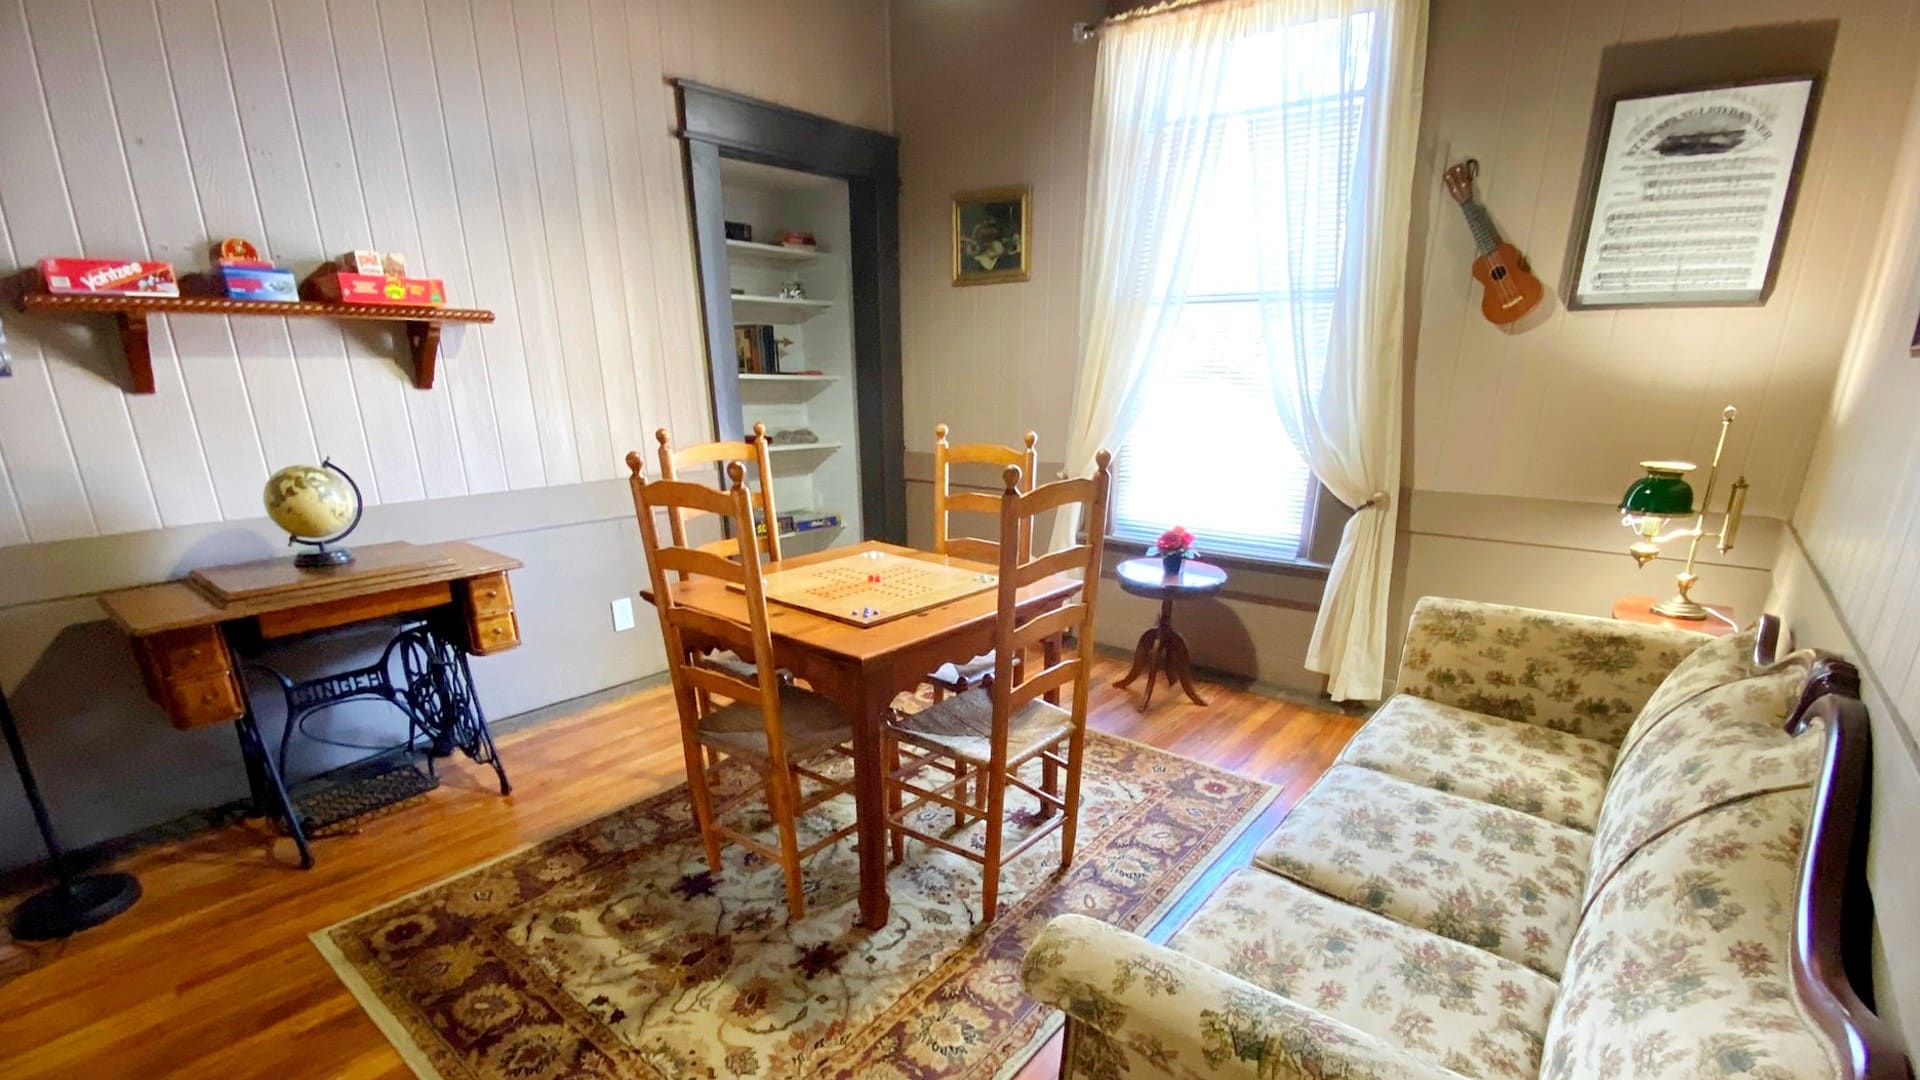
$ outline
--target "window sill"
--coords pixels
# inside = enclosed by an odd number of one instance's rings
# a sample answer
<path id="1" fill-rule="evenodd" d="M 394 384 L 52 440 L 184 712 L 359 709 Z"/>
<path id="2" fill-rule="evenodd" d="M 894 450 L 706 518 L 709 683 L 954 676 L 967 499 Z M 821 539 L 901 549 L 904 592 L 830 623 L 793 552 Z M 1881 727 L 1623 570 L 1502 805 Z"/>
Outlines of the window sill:
<path id="1" fill-rule="evenodd" d="M 1198 560 L 1228 568 L 1324 582 L 1329 575 L 1328 565 L 1295 560 L 1273 559 L 1231 554 L 1203 554 Z M 1106 537 L 1106 550 L 1109 558 L 1149 557 L 1144 554 L 1144 541 L 1129 537 L 1110 536 Z M 1137 555 L 1123 554 L 1128 551 L 1141 552 Z"/>

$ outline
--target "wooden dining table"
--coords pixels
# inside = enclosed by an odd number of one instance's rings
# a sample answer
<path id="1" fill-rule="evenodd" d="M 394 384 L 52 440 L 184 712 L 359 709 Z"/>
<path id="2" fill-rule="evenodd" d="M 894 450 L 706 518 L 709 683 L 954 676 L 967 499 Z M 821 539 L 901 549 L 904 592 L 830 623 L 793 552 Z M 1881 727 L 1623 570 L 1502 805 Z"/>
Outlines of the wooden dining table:
<path id="1" fill-rule="evenodd" d="M 998 611 L 998 588 L 989 589 L 876 625 L 861 627 L 769 600 L 768 613 L 775 663 L 839 706 L 852 722 L 860 873 L 860 924 L 871 931 L 885 927 L 889 917 L 883 735 L 893 700 L 902 692 L 914 690 L 943 662 L 963 662 L 990 650 Z M 674 584 L 677 601 L 686 607 L 742 625 L 748 621 L 745 597 L 716 579 L 695 579 Z M 869 541 L 763 565 L 767 573 L 875 551 L 983 572 L 996 572 L 996 567 L 876 541 Z M 1082 585 L 1076 578 L 1063 574 L 1046 577 L 1022 589 L 1017 600 L 1021 621 L 1064 604 Z M 688 638 L 689 649 L 734 648 L 736 643 Z M 1058 641 L 1046 644 L 1047 663 L 1058 661 Z"/>

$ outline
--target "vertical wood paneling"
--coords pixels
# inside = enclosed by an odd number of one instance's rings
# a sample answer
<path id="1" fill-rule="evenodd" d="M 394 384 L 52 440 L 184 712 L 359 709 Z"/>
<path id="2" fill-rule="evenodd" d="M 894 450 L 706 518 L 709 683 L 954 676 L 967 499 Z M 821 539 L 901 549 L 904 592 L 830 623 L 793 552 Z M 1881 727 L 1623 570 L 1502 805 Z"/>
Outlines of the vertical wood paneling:
<path id="1" fill-rule="evenodd" d="M 1874 254 L 1871 279 L 1833 404 L 1810 470 L 1806 492 L 1794 519 L 1811 558 L 1821 571 L 1868 662 L 1910 721 L 1920 710 L 1919 687 L 1911 685 L 1920 630 L 1913 617 L 1914 583 L 1920 579 L 1920 486 L 1912 478 L 1920 463 L 1920 444 L 1911 439 L 1911 405 L 1920 381 L 1906 347 L 1914 309 L 1920 221 L 1907 203 L 1895 203 L 1882 222 L 1884 235 Z M 1898 182 L 1910 183 L 1920 172 L 1920 139 L 1911 121 Z"/>
<path id="2" fill-rule="evenodd" d="M 296 253 L 326 252 L 305 164 L 288 75 L 283 65 L 277 18 L 271 6 L 251 0 L 220 0 L 217 11 L 255 195 L 262 222 L 260 242 L 264 256 L 288 260 Z M 289 320 L 286 326 L 318 458 L 331 459 L 378 495 L 377 480 L 340 328 L 318 320 Z"/>
<path id="3" fill-rule="evenodd" d="M 1638 459 L 1655 456 L 1710 457 L 1719 408 L 1730 401 L 1743 409 L 1727 458 L 1753 482 L 1752 512 L 1780 515 L 1793 507 L 1847 329 L 1847 298 L 1861 285 L 1863 256 L 1887 193 L 1893 138 L 1919 53 L 1908 0 L 1833 0 L 1797 4 L 1704 0 L 1517 6 L 1492 0 L 1453 0 L 1435 9 L 1420 143 L 1427 155 L 1419 182 L 1435 186 L 1445 161 L 1477 156 L 1482 166 L 1481 195 L 1504 234 L 1522 248 L 1551 289 L 1558 290 L 1566 268 L 1601 51 L 1612 44 L 1800 19 L 1839 19 L 1840 30 L 1775 291 L 1764 307 L 1567 312 L 1557 296 L 1518 332 L 1502 333 L 1480 318 L 1467 270 L 1474 253 L 1466 226 L 1449 200 L 1435 198 L 1425 233 L 1414 237 L 1415 299 L 1422 314 L 1414 367 L 1412 481 L 1419 489 L 1600 501 L 1616 498 Z"/>
<path id="4" fill-rule="evenodd" d="M 374 0 L 334 0 L 329 6 L 335 57 L 342 75 L 348 127 L 372 246 L 383 251 L 400 251 L 421 262 L 418 271 L 431 273 L 420 257 L 420 224 L 412 205 L 409 161 L 400 135 L 396 104 L 384 46 L 384 27 Z M 427 498 L 464 494 L 467 488 L 459 459 L 458 437 L 447 392 L 428 395 L 404 394 L 403 399 L 412 429 L 414 450 Z"/>
<path id="5" fill-rule="evenodd" d="M 494 170 L 486 99 L 482 84 L 471 12 L 462 0 L 429 0 L 427 18 L 450 161 L 466 244 L 467 264 L 476 303 L 497 311 L 492 333 L 473 336 L 485 353 L 500 451 L 509 486 L 517 489 L 540 486 L 547 480 L 520 323 L 518 290 L 507 244 L 499 185 Z"/>
<path id="6" fill-rule="evenodd" d="M 27 7 L 28 28 L 54 138 L 53 148 L 38 139 L 19 149 L 27 155 L 54 149 L 66 194 L 66 207 L 50 206 L 45 214 L 8 223 L 16 247 L 71 244 L 77 239 L 105 250 L 138 250 L 141 245 L 138 219 L 131 210 L 127 167 L 111 124 L 112 109 L 90 11 L 85 5 L 38 3 Z M 159 511 L 145 476 L 126 403 L 110 382 L 71 364 L 53 364 L 48 369 L 99 530 L 106 533 L 159 527 Z"/>
<path id="7" fill-rule="evenodd" d="M 686 195 L 681 158 L 671 132 L 676 122 L 674 98 L 669 85 L 656 74 L 665 70 L 661 23 L 663 11 L 609 3 L 623 9 L 629 86 L 624 89 L 636 104 L 634 122 L 640 163 L 646 247 L 631 260 L 636 273 L 651 277 L 652 310 L 635 313 L 636 324 L 655 328 L 662 361 L 650 369 L 648 385 L 659 426 L 666 427 L 682 440 L 704 440 L 711 432 L 711 411 L 707 406 L 706 379 L 687 370 L 681 360 L 703 353 L 699 322 L 669 317 L 670 312 L 698 310 Z M 623 89 L 616 84 L 609 94 L 620 97 Z M 609 25 L 605 33 L 611 38 L 617 31 Z"/>
<path id="8" fill-rule="evenodd" d="M 623 268 L 621 306 L 628 337 L 624 358 L 625 375 L 633 383 L 636 407 L 630 424 L 614 433 L 616 459 L 624 455 L 622 439 L 635 439 L 629 447 L 644 449 L 646 432 L 669 423 L 665 360 L 661 353 L 657 312 L 653 305 L 658 291 L 650 249 L 652 241 L 638 119 L 642 100 L 634 93 L 625 14 L 617 0 L 598 0 L 582 5 L 597 84 L 595 91 L 603 107 L 601 121 L 606 149 L 606 171 L 613 228 L 611 240 L 616 264 Z"/>
<path id="9" fill-rule="evenodd" d="M 475 296 L 440 105 L 425 10 L 419 0 L 381 0 L 379 20 L 402 147 L 405 152 L 409 206 L 418 228 L 420 268 L 414 272 L 442 279 L 452 295 Z M 507 485 L 502 449 L 494 414 L 483 342 L 475 342 L 470 352 L 447 368 L 448 397 L 467 489 L 475 493 L 503 490 Z"/>
<path id="10" fill-rule="evenodd" d="M 374 244 L 365 208 L 341 85 L 341 68 L 334 51 L 328 8 L 305 0 L 276 0 L 274 8 L 280 39 L 279 58 L 287 73 L 294 110 L 294 122 L 320 237 L 320 257 Z M 425 490 L 407 412 L 406 387 L 390 354 L 383 354 L 383 344 L 390 350 L 389 335 L 343 325 L 338 327 L 368 448 L 372 483 L 382 502 L 406 502 L 424 498 Z M 275 253 L 283 260 L 293 259 L 291 252 Z"/>
<path id="11" fill-rule="evenodd" d="M 582 478 L 573 412 L 567 389 L 567 349 L 563 349 L 536 173 L 532 133 L 512 10 L 506 4 L 490 4 L 473 11 L 479 62 L 489 119 L 503 225 L 516 278 L 523 341 L 531 382 L 532 403 L 548 483 L 572 483 Z"/>
<path id="12" fill-rule="evenodd" d="M 3 449 L 0 449 L 0 546 L 25 542 L 27 537 L 24 520 L 19 511 L 6 463 Z"/>
<path id="13" fill-rule="evenodd" d="M 196 220 L 190 183 L 166 183 L 187 177 L 186 150 L 176 115 L 158 25 L 151 5 L 142 0 L 126 0 L 94 7 L 101 52 L 108 70 L 116 72 L 110 88 L 121 143 L 125 151 L 146 248 L 160 250 L 159 223 L 171 216 Z M 126 402 L 162 522 L 172 527 L 221 519 L 217 495 L 194 414 L 177 406 L 186 393 L 170 326 L 162 323 L 152 327 L 151 347 L 157 393 L 151 397 L 129 398 Z M 140 250 L 138 242 L 125 250 Z"/>
<path id="14" fill-rule="evenodd" d="M 67 438 L 38 338 L 27 338 L 28 320 L 10 318 L 9 349 L 15 374 L 0 383 L 0 452 L 11 462 L 7 479 L 26 534 L 22 539 L 65 539 L 96 535 L 97 530 L 71 445 Z M 17 156 L 0 154 L 0 208 L 5 208 L 10 187 L 17 190 L 20 179 Z M 10 110 L 0 110 L 0 136 L 12 147 L 20 144 L 8 136 Z M 18 264 L 10 238 L 6 233 L 5 213 L 0 212 L 0 237 L 6 237 L 5 254 Z M 0 90 L 5 88 L 4 73 L 13 57 L 0 52 Z M 0 32 L 6 28 L 8 16 L 19 13 L 0 6 Z"/>
<path id="15" fill-rule="evenodd" d="M 183 272 L 205 269 L 209 240 L 240 234 L 299 272 L 356 247 L 405 251 L 414 270 L 445 280 L 452 303 L 494 308 L 496 323 L 448 337 L 434 390 L 414 391 L 392 329 L 309 320 L 173 318 L 153 322 L 157 394 L 129 398 L 116 342 L 96 323 L 3 315 L 16 374 L 0 382 L 0 546 L 255 516 L 268 469 L 328 454 L 359 479 L 369 502 L 392 502 L 610 478 L 654 425 L 704 438 L 711 422 L 671 78 L 696 77 L 852 123 L 883 127 L 891 116 L 885 0 L 835 0 L 809 9 L 760 0 L 0 0 L 0 273 L 54 254 L 169 259 Z"/>
<path id="16" fill-rule="evenodd" d="M 604 458 L 588 466 L 590 476 L 619 475 L 619 460 L 630 449 L 641 446 L 641 420 L 635 364 L 635 341 L 628 335 L 628 302 L 620 253 L 606 122 L 601 108 L 598 66 L 594 45 L 594 29 L 586 0 L 560 0 L 554 7 L 556 55 L 560 58 L 560 76 L 568 140 L 575 150 L 573 178 L 581 228 L 581 245 L 593 309 L 594 338 L 599 359 L 608 448 Z"/>
<path id="17" fill-rule="evenodd" d="M 206 237 L 244 236 L 260 242 L 264 227 L 251 173 L 247 166 L 233 85 L 228 73 L 222 29 L 211 0 L 163 4 L 160 24 L 172 76 L 172 95 L 188 153 L 180 163 L 191 169 L 184 183 L 164 176 L 154 186 L 171 190 L 181 185 L 197 204 L 194 211 L 158 221 L 168 242 L 162 248 L 178 266 L 201 268 L 207 265 Z M 223 506 L 229 517 L 256 511 L 261 495 L 257 472 L 318 459 L 288 330 L 283 322 L 255 319 L 232 320 L 172 319 L 177 332 L 194 334 L 204 352 L 195 358 L 226 377 L 238 377 L 251 413 L 257 446 L 247 447 L 248 431 L 236 424 L 226 436 L 240 451 L 228 468 L 236 476 L 223 492 Z M 225 418 L 213 416 L 205 424 L 226 426 Z M 133 88 L 135 94 L 160 91 Z"/>
<path id="18" fill-rule="evenodd" d="M 608 390 L 599 362 L 597 309 L 609 286 L 604 277 L 597 277 L 587 262 L 583 217 L 561 72 L 552 0 L 515 0 L 512 13 L 521 70 L 529 98 L 555 103 L 551 114 L 530 128 L 538 204 L 544 223 L 545 266 L 548 273 L 568 283 L 555 291 L 567 392 L 572 415 L 581 477 L 590 480 L 612 476 L 613 447 L 605 404 Z"/>

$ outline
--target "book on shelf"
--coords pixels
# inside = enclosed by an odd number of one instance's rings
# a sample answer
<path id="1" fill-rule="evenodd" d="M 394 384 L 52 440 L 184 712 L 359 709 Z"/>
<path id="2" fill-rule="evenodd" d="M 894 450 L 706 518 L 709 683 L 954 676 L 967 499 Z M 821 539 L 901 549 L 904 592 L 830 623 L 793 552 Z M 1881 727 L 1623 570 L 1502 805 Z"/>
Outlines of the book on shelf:
<path id="1" fill-rule="evenodd" d="M 830 511 L 810 510 L 779 513 L 776 520 L 781 535 L 788 535 L 837 527 L 842 523 L 839 514 Z M 766 524 L 763 516 L 756 514 L 755 523 L 756 535 L 762 537 L 766 536 Z"/>
<path id="2" fill-rule="evenodd" d="M 763 324 L 738 325 L 734 329 L 734 338 L 739 372 L 743 374 L 779 374 L 780 349 L 775 326 Z"/>

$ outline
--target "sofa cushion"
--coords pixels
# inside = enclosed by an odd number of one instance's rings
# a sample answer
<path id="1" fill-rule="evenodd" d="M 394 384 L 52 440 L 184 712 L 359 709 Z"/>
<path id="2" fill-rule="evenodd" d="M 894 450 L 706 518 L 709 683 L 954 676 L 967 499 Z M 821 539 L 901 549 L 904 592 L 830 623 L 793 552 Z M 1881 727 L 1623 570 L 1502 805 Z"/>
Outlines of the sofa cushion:
<path id="1" fill-rule="evenodd" d="M 1823 748 L 1818 735 L 1788 736 L 1783 728 L 1809 677 L 1809 660 L 1802 654 L 1766 672 L 1701 692 L 1665 713 L 1627 751 L 1610 784 L 1594 839 L 1593 859 L 1586 890 L 1588 905 L 1637 848 L 1683 821 L 1717 806 L 1763 792 L 1807 785 L 1818 768 Z"/>
<path id="2" fill-rule="evenodd" d="M 1420 600 L 1403 649 L 1398 686 L 1402 692 L 1513 720 L 1530 721 L 1616 746 L 1651 694 L 1683 658 L 1709 640 L 1705 635 L 1591 617 L 1429 597 Z"/>
<path id="3" fill-rule="evenodd" d="M 1595 826 L 1615 750 L 1611 745 L 1532 724 L 1493 717 L 1403 694 L 1391 698 L 1351 740 L 1339 760 L 1386 773 L 1437 790 L 1455 793 L 1591 832 Z"/>
<path id="4" fill-rule="evenodd" d="M 1753 659 L 1758 630 L 1751 628 L 1742 632 L 1718 638 L 1691 653 L 1662 681 L 1637 716 L 1620 744 L 1622 752 L 1615 761 L 1624 760 L 1626 750 L 1638 742 L 1648 728 L 1676 707 L 1715 687 L 1760 673 Z"/>
<path id="5" fill-rule="evenodd" d="M 1555 1080 L 1604 1076 L 1635 1080 L 1699 1080 L 1703 1078 L 1820 1078 L 1840 1075 L 1827 1043 L 1797 1006 L 1789 965 L 1798 868 L 1811 798 L 1805 788 L 1748 798 L 1698 815 L 1642 848 L 1603 889 L 1575 938 L 1550 1024 L 1541 1077 Z"/>
<path id="6" fill-rule="evenodd" d="M 1532 970 L 1492 954 L 1328 898 L 1274 874 L 1245 867 L 1226 880 L 1169 943 L 1174 950 L 1284 996 L 1466 1077 L 1530 1079 L 1537 1078 L 1544 1032 L 1557 991 L 1556 983 Z"/>
<path id="7" fill-rule="evenodd" d="M 1336 764 L 1292 810 L 1257 853 L 1256 863 L 1322 892 L 1400 921 L 1487 950 L 1557 979 L 1575 923 L 1593 841 L 1587 834 L 1512 810 L 1437 791 L 1358 766 Z"/>
<path id="8" fill-rule="evenodd" d="M 1345 1080 L 1460 1080 L 1458 1074 L 1434 1065 L 1390 1043 L 1190 957 L 1085 916 L 1066 913 L 1051 920 L 1029 949 L 1021 966 L 1021 983 L 1034 999 L 1061 1009 L 1074 1024 L 1067 1040 L 1063 1075 L 1079 1080 L 1176 1077 L 1185 1080 L 1275 1080 L 1311 1077 Z"/>

